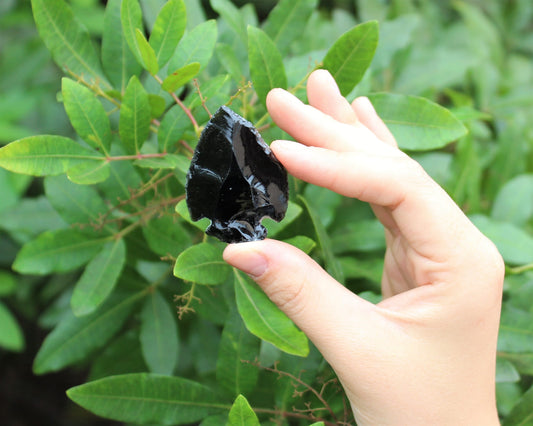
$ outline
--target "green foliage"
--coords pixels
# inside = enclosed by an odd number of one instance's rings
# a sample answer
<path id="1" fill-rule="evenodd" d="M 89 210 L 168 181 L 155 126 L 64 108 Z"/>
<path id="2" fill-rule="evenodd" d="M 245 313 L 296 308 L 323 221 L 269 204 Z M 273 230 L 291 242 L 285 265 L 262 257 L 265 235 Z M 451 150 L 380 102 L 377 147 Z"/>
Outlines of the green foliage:
<path id="1" fill-rule="evenodd" d="M 232 269 L 222 260 L 223 245 L 204 234 L 208 220 L 191 222 L 184 198 L 185 178 L 195 144 L 212 111 L 226 103 L 259 127 L 266 141 L 288 137 L 272 124 L 265 107 L 266 94 L 274 87 L 284 87 L 305 101 L 304 80 L 313 69 L 328 68 L 349 100 L 367 94 L 401 145 L 445 188 L 479 228 L 495 242 L 508 265 L 498 350 L 497 385 L 498 406 L 503 424 L 530 424 L 533 366 L 533 122 L 532 7 L 530 1 L 454 2 L 453 9 L 442 2 L 356 0 L 353 14 L 343 10 L 322 11 L 317 0 L 280 0 L 260 24 L 252 3 L 240 8 L 229 0 L 209 1 L 218 18 L 208 20 L 199 0 L 111 0 L 90 10 L 79 1 L 31 0 L 33 22 L 28 6 L 0 5 L 0 34 L 4 39 L 0 71 L 0 171 L 0 347 L 10 351 L 23 351 L 25 343 L 19 317 L 50 330 L 34 360 L 34 373 L 40 375 L 72 367 L 89 370 L 87 382 L 66 391 L 69 398 L 96 415 L 134 424 L 328 424 L 352 421 L 333 372 L 303 334 L 246 275 Z M 283 222 L 263 221 L 270 235 L 309 253 L 348 288 L 373 302 L 378 302 L 385 244 L 383 229 L 368 206 L 292 178 L 289 208 Z M 43 42 L 63 76 L 50 66 Z"/>

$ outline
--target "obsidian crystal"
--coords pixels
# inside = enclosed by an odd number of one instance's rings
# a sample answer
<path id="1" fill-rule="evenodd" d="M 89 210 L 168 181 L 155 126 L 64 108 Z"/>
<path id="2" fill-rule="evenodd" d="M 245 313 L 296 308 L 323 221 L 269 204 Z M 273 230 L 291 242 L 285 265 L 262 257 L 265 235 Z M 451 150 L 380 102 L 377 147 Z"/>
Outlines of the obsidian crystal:
<path id="1" fill-rule="evenodd" d="M 187 175 L 186 192 L 186 199 L 191 218 L 195 221 L 207 216 L 212 222 L 205 232 L 225 242 L 231 243 L 264 239 L 267 233 L 266 229 L 261 224 L 262 217 L 268 216 L 277 221 L 283 219 L 287 208 L 288 198 L 288 184 L 286 171 L 252 124 L 226 106 L 222 106 L 216 112 L 203 130 L 197 146 Z"/>

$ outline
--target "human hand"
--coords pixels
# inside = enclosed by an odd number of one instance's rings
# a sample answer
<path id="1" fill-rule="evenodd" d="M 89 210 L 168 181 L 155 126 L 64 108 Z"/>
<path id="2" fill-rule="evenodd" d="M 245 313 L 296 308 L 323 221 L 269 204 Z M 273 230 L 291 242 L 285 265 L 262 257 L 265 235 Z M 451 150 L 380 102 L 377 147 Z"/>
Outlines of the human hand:
<path id="1" fill-rule="evenodd" d="M 367 98 L 358 98 L 350 105 L 341 95 L 331 75 L 326 71 L 316 71 L 308 78 L 308 106 L 280 88 L 271 91 L 267 100 L 269 113 L 277 124 L 299 142 L 274 141 L 270 147 L 291 174 L 300 179 L 370 203 L 376 215 L 385 227 L 387 246 L 382 282 L 383 301 L 375 305 L 362 299 L 337 282 L 309 257 L 290 245 L 271 240 L 229 245 L 223 254 L 227 262 L 252 276 L 270 298 L 307 334 L 336 372 L 350 401 L 357 422 L 361 425 L 487 425 L 499 424 L 495 403 L 495 357 L 504 267 L 501 257 L 493 244 L 480 233 L 444 191 L 424 171 L 420 165 L 399 150 L 393 137 L 376 113 Z"/>

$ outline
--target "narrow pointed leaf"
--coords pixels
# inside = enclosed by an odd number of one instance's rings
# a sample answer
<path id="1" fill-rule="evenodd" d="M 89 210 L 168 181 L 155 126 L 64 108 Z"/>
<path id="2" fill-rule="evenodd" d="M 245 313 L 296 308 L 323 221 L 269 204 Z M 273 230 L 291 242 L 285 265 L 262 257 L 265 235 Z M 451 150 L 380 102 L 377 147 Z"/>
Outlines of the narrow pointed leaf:
<path id="1" fill-rule="evenodd" d="M 120 12 L 122 0 L 108 0 L 104 17 L 104 26 L 102 40 L 102 61 L 105 72 L 114 86 L 122 93 L 125 91 L 129 79 L 134 75 L 139 75 L 141 71 L 141 67 L 127 44 L 123 31 L 121 29 L 122 25 Z"/>
<path id="2" fill-rule="evenodd" d="M 467 131 L 463 124 L 447 109 L 424 98 L 397 94 L 387 94 L 383 93 L 368 96 L 377 112 L 387 125 L 396 138 L 400 148 L 412 150 L 426 150 L 440 148 L 465 135 Z"/>
<path id="3" fill-rule="evenodd" d="M 303 196 L 298 196 L 299 200 L 303 203 L 311 219 L 314 226 L 318 244 L 322 250 L 327 271 L 338 281 L 342 283 L 344 282 L 344 278 L 342 269 L 338 260 L 335 256 L 333 250 L 333 246 L 329 237 L 319 217 Z"/>
<path id="4" fill-rule="evenodd" d="M 154 75 L 159 71 L 159 67 L 155 53 L 153 49 L 148 42 L 145 37 L 142 31 L 138 27 L 135 31 L 135 35 L 137 44 L 142 60 L 143 67 L 151 74 Z"/>
<path id="5" fill-rule="evenodd" d="M 142 373 L 136 373 L 109 377 L 75 387 L 68 390 L 66 395 L 73 401 L 97 415 L 119 421 L 143 424 L 177 425 L 195 423 L 211 414 L 220 411 L 226 407 L 217 401 L 213 392 L 205 386 L 187 379 Z"/>
<path id="6" fill-rule="evenodd" d="M 226 22 L 233 30 L 237 35 L 243 44 L 246 45 L 247 41 L 246 28 L 244 19 L 243 15 L 239 9 L 229 0 L 210 0 L 210 5 Z"/>
<path id="7" fill-rule="evenodd" d="M 175 210 L 185 221 L 189 223 L 203 232 L 206 229 L 210 222 L 210 220 L 206 218 L 201 219 L 198 221 L 192 221 L 188 209 L 187 204 L 185 200 L 181 200 L 176 206 Z"/>
<path id="8" fill-rule="evenodd" d="M 179 43 L 178 47 L 169 62 L 169 69 L 172 70 L 178 69 L 188 64 L 195 62 L 200 63 L 202 69 L 206 67 L 213 54 L 217 39 L 218 34 L 216 20 L 209 20 L 197 26 L 184 36 Z"/>
<path id="9" fill-rule="evenodd" d="M 275 236 L 293 222 L 302 212 L 302 208 L 297 204 L 289 201 L 287 210 L 284 218 L 281 222 L 277 222 L 272 219 L 268 217 L 264 218 L 262 223 L 266 228 L 268 232 L 268 236 L 271 237 Z"/>
<path id="10" fill-rule="evenodd" d="M 76 316 L 81 316 L 89 314 L 96 310 L 106 299 L 112 292 L 123 268 L 126 258 L 126 247 L 123 239 L 118 239 L 114 241 L 106 243 L 101 251 L 90 261 L 81 277 L 74 287 L 74 291 L 71 300 L 71 306 L 73 311 Z"/>
<path id="11" fill-rule="evenodd" d="M 247 330 L 242 320 L 237 311 L 233 311 L 228 318 L 224 326 L 219 347 L 216 369 L 217 382 L 233 395 L 237 395 L 241 393 L 247 394 L 255 388 L 257 382 L 259 370 L 256 366 L 251 364 L 259 357 L 260 341 Z"/>
<path id="12" fill-rule="evenodd" d="M 142 11 L 138 0 L 122 0 L 120 13 L 122 29 L 124 37 L 131 51 L 139 64 L 144 65 L 136 34 L 136 30 L 143 31 L 142 15 Z"/>
<path id="13" fill-rule="evenodd" d="M 512 223 L 518 226 L 524 226 L 533 216 L 533 174 L 521 174 L 508 181 L 501 189 L 495 197 L 491 215 L 494 219 Z"/>
<path id="14" fill-rule="evenodd" d="M 358 25 L 341 36 L 331 47 L 326 54 L 323 61 L 323 67 L 329 71 L 335 79 L 343 96 L 348 95 L 363 77 L 371 62 L 378 44 L 378 35 L 379 33 L 377 21 L 370 21 L 365 23 Z"/>
<path id="15" fill-rule="evenodd" d="M 171 93 L 176 91 L 176 90 L 184 85 L 197 75 L 200 69 L 200 63 L 194 62 L 179 69 L 168 75 L 165 79 L 162 84 L 162 89 L 166 91 Z"/>
<path id="16" fill-rule="evenodd" d="M 301 36 L 313 11 L 317 7 L 318 0 L 281 0 L 269 14 L 263 29 L 276 45 L 282 54 L 286 54 L 289 50 L 291 43 Z"/>
<path id="17" fill-rule="evenodd" d="M 100 164 L 105 158 L 101 155 L 83 147 L 72 139 L 60 136 L 50 135 L 40 135 L 36 136 L 32 136 L 12 142 L 4 147 L 0 148 L 0 166 L 10 171 L 36 176 L 58 175 L 83 162 L 90 161 Z"/>
<path id="18" fill-rule="evenodd" d="M 283 240 L 284 242 L 292 245 L 303 251 L 304 253 L 308 254 L 313 250 L 316 245 L 316 242 L 309 238 L 305 236 L 299 235 L 286 240 Z"/>
<path id="19" fill-rule="evenodd" d="M 88 144 L 97 149 L 101 149 L 104 153 L 109 150 L 111 139 L 111 129 L 109 119 L 103 106 L 98 100 L 93 92 L 86 87 L 68 78 L 62 78 L 62 92 L 65 109 L 73 127 L 81 138 Z"/>
<path id="20" fill-rule="evenodd" d="M 17 281 L 14 275 L 4 270 L 0 270 L 0 297 L 4 296 L 9 295 L 15 292 L 17 288 Z"/>
<path id="21" fill-rule="evenodd" d="M 73 229 L 61 229 L 59 230 L 46 232 L 40 235 L 36 239 L 26 243 L 18 253 L 13 265 L 13 269 L 20 273 L 44 275 L 53 272 L 61 273 L 73 270 L 81 266 L 86 263 L 98 252 L 105 241 L 104 239 L 89 239 L 87 235 Z"/>
<path id="22" fill-rule="evenodd" d="M 111 297 L 93 314 L 81 317 L 76 317 L 70 314 L 66 316 L 46 338 L 38 352 L 34 362 L 33 368 L 34 374 L 42 374 L 59 370 L 82 360 L 96 350 L 104 346 L 121 328 L 140 299 L 145 297 L 146 293 L 142 291 L 137 293 L 131 293 L 117 292 Z"/>
<path id="23" fill-rule="evenodd" d="M 233 47 L 227 44 L 223 43 L 219 43 L 216 47 L 216 54 L 217 58 L 221 64 L 225 69 L 231 76 L 235 82 L 240 83 L 243 78 L 242 65 L 237 56 Z"/>
<path id="24" fill-rule="evenodd" d="M 529 264 L 533 262 L 533 236 L 529 234 L 526 230 L 516 226 L 511 223 L 494 220 L 480 214 L 469 216 L 472 221 L 497 247 L 506 263 L 521 265 L 519 264 Z"/>
<path id="25" fill-rule="evenodd" d="M 531 408 L 533 405 L 533 386 L 528 389 L 513 407 L 511 411 L 508 416 L 506 416 L 503 422 L 503 426 L 529 426 L 533 424 L 533 412 Z"/>
<path id="26" fill-rule="evenodd" d="M 250 26 L 248 28 L 248 51 L 251 76 L 255 91 L 262 102 L 266 105 L 266 97 L 269 91 L 274 88 L 287 88 L 287 79 L 281 55 L 272 40 L 260 29 Z"/>
<path id="27" fill-rule="evenodd" d="M 100 217 L 107 213 L 108 207 L 98 193 L 93 187 L 77 185 L 71 182 L 64 176 L 45 177 L 44 182 L 45 193 L 48 200 L 55 210 L 67 223 L 80 225 L 84 229 L 87 225 L 98 224 Z"/>
<path id="28" fill-rule="evenodd" d="M 187 21 L 186 10 L 185 4 L 183 0 L 169 0 L 161 9 L 157 17 L 152 30 L 149 41 L 155 53 L 159 66 L 163 67 L 174 53 L 178 44 L 184 33 Z"/>
<path id="29" fill-rule="evenodd" d="M 97 83 L 110 87 L 104 75 L 98 54 L 90 39 L 88 32 L 84 29 L 76 19 L 69 5 L 64 0 L 31 0 L 32 8 L 35 21 L 41 37 L 50 51 L 56 63 L 63 69 L 73 73 L 90 84 Z"/>
<path id="30" fill-rule="evenodd" d="M 234 282 L 236 299 L 239 312 L 246 326 L 251 333 L 264 340 L 274 345 L 283 351 L 298 356 L 306 356 L 309 352 L 308 340 L 304 333 L 297 329 L 293 322 L 271 301 L 259 287 L 239 271 L 234 270 L 235 276 Z"/>
<path id="31" fill-rule="evenodd" d="M 15 318 L 4 304 L 0 303 L 0 348 L 18 352 L 23 350 L 24 346 L 24 337 L 21 329 Z"/>
<path id="32" fill-rule="evenodd" d="M 161 256 L 172 256 L 176 257 L 190 245 L 190 237 L 183 227 L 181 221 L 178 221 L 176 217 L 164 216 L 152 220 L 142 228 L 143 233 L 148 245 L 153 252 Z"/>
<path id="33" fill-rule="evenodd" d="M 119 132 L 122 143 L 127 153 L 132 154 L 137 154 L 146 140 L 149 134 L 151 117 L 150 112 L 150 106 L 147 93 L 137 77 L 133 76 L 130 80 L 123 99 L 120 115 L 119 126 Z"/>
<path id="34" fill-rule="evenodd" d="M 177 259 L 174 269 L 175 276 L 184 280 L 202 284 L 214 285 L 223 283 L 228 277 L 231 271 L 230 267 L 222 258 L 224 246 L 219 244 L 200 243 L 189 248 L 181 253 Z"/>
<path id="35" fill-rule="evenodd" d="M 192 128 L 192 124 L 180 105 L 175 105 L 166 113 L 160 125 L 158 132 L 158 143 L 159 147 L 162 152 L 167 152 L 170 147 L 178 143 L 187 129 Z"/>
<path id="36" fill-rule="evenodd" d="M 178 329 L 176 325 L 176 313 L 170 309 L 168 303 L 160 293 L 155 290 L 146 300 L 141 315 L 141 324 L 140 339 L 142 352 L 147 365 L 152 373 L 168 375 L 172 375 L 178 361 L 179 343 Z"/>
<path id="37" fill-rule="evenodd" d="M 231 408 L 229 413 L 228 418 L 227 426 L 260 426 L 257 416 L 246 399 L 243 395 L 238 395 Z"/>
<path id="38" fill-rule="evenodd" d="M 86 161 L 68 169 L 67 174 L 68 178 L 73 182 L 80 185 L 90 185 L 103 182 L 109 178 L 110 174 L 110 163 L 106 161 Z"/>

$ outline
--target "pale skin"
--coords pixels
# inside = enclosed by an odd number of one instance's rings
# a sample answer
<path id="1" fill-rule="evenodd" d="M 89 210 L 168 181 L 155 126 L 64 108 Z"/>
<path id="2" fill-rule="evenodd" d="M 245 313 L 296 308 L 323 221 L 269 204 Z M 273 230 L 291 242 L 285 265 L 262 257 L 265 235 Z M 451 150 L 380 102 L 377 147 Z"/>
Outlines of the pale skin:
<path id="1" fill-rule="evenodd" d="M 351 104 L 341 95 L 331 75 L 322 69 L 310 75 L 307 86 L 309 106 L 282 89 L 270 91 L 267 101 L 268 111 L 277 125 L 291 135 L 297 142 L 274 141 L 270 147 L 291 175 L 305 181 L 369 203 L 377 217 L 384 225 L 387 244 L 382 281 L 383 300 L 375 305 L 360 298 L 333 279 L 311 258 L 290 245 L 270 239 L 254 242 L 228 245 L 223 255 L 227 262 L 250 275 L 273 301 L 306 333 L 336 372 L 350 401 L 358 425 L 499 425 L 495 399 L 495 359 L 504 270 L 503 262 L 495 246 L 479 232 L 441 187 L 432 180 L 417 163 L 399 150 L 393 137 L 366 97 L 358 98 Z"/>

